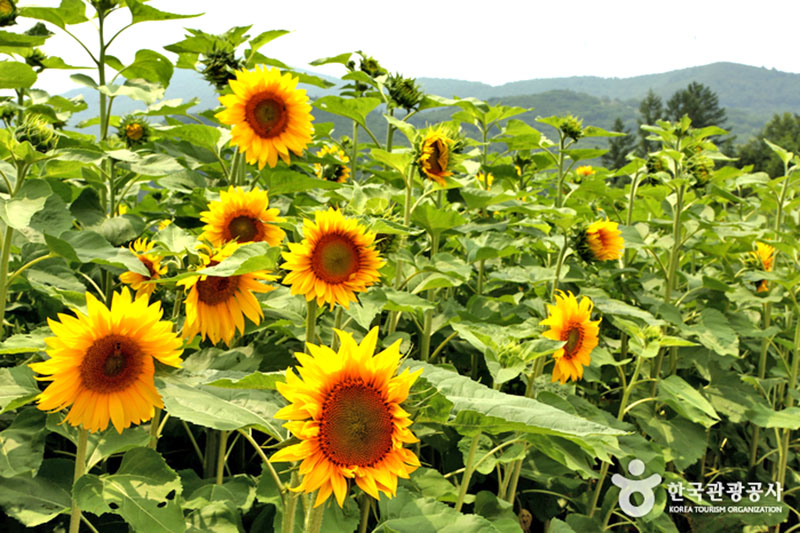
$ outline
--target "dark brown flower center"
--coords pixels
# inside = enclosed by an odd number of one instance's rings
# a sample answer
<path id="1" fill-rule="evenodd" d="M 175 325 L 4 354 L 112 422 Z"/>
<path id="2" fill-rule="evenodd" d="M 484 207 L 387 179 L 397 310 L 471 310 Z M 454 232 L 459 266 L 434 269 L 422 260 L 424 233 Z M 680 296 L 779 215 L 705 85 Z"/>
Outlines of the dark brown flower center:
<path id="1" fill-rule="evenodd" d="M 261 227 L 261 221 L 247 215 L 241 215 L 231 219 L 227 226 L 228 240 L 235 240 L 239 243 L 256 241 L 260 233 Z"/>
<path id="2" fill-rule="evenodd" d="M 388 406 L 380 393 L 373 387 L 364 383 L 359 379 L 350 379 L 339 383 L 329 392 L 322 406 L 319 439 L 320 448 L 328 460 L 340 466 L 371 466 L 383 459 L 392 449 L 393 418 Z"/>
<path id="3" fill-rule="evenodd" d="M 447 148 L 441 140 L 435 140 L 432 144 L 432 152 L 428 161 L 430 172 L 437 175 L 442 174 L 446 168 L 448 156 L 447 153 Z"/>
<path id="4" fill-rule="evenodd" d="M 347 236 L 338 234 L 329 234 L 322 237 L 317 243 L 312 252 L 311 261 L 311 267 L 317 277 L 329 283 L 340 283 L 349 279 L 351 275 L 359 269 L 360 263 L 360 255 L 357 247 L 353 240 Z"/>
<path id="5" fill-rule="evenodd" d="M 125 336 L 112 334 L 96 340 L 87 351 L 79 368 L 82 383 L 84 387 L 95 392 L 110 393 L 125 390 L 137 381 L 143 370 L 143 360 L 144 356 L 136 342 Z"/>
<path id="6" fill-rule="evenodd" d="M 251 128 L 262 138 L 270 138 L 280 135 L 285 129 L 289 120 L 289 115 L 286 108 L 285 102 L 281 99 L 276 97 L 270 92 L 263 92 L 251 97 L 247 103 L 245 109 L 246 119 Z"/>
<path id="7" fill-rule="evenodd" d="M 152 261 L 148 258 L 143 256 L 139 256 L 139 260 L 144 264 L 148 271 L 150 279 L 154 279 L 158 277 L 158 275 Z"/>
<path id="8" fill-rule="evenodd" d="M 562 335 L 562 341 L 567 341 L 563 348 L 564 350 L 564 358 L 570 359 L 574 356 L 582 344 L 583 338 L 583 329 L 578 325 L 572 323 L 566 335 Z"/>
<path id="9" fill-rule="evenodd" d="M 234 294 L 238 288 L 239 284 L 239 276 L 224 277 L 212 276 L 207 276 L 206 279 L 198 281 L 195 286 L 197 287 L 199 301 L 212 306 L 228 301 Z"/>

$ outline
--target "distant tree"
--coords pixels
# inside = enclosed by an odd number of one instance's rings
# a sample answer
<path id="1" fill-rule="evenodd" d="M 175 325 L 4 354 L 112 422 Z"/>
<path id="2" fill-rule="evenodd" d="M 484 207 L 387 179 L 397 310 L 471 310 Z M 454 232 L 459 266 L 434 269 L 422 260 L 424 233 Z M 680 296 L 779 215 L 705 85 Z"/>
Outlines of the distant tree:
<path id="1" fill-rule="evenodd" d="M 621 118 L 617 117 L 613 123 L 612 130 L 616 132 L 625 133 L 625 136 L 615 137 L 609 138 L 609 151 L 601 157 L 604 166 L 609 169 L 619 169 L 627 163 L 625 156 L 630 152 L 636 148 L 636 140 L 625 126 Z"/>
<path id="2" fill-rule="evenodd" d="M 720 107 L 716 93 L 701 83 L 691 82 L 686 89 L 676 91 L 667 102 L 666 111 L 667 118 L 672 121 L 679 121 L 685 113 L 692 120 L 692 127 L 701 128 L 714 125 L 722 128 L 726 128 L 727 117 L 725 109 Z"/>
<path id="3" fill-rule="evenodd" d="M 642 155 L 646 155 L 648 153 L 659 149 L 659 143 L 645 139 L 650 134 L 641 128 L 642 124 L 652 125 L 666 117 L 661 98 L 650 89 L 647 94 L 640 104 L 639 109 L 640 116 L 638 122 L 640 128 L 638 132 L 639 138 L 638 148 Z"/>
<path id="4" fill-rule="evenodd" d="M 739 147 L 738 154 L 740 165 L 747 165 L 752 164 L 755 171 L 765 171 L 772 177 L 782 176 L 784 172 L 783 164 L 779 157 L 771 150 L 763 140 L 765 138 L 789 151 L 796 153 L 800 152 L 800 115 L 787 112 L 782 114 L 775 114 L 770 121 L 766 124 L 757 137 L 752 138 L 749 142 Z"/>

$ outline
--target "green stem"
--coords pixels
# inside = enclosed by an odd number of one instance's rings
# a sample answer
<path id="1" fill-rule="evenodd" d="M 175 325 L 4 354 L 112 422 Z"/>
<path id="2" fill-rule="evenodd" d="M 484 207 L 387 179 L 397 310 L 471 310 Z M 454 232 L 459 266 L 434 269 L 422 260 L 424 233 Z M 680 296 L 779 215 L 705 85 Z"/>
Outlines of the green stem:
<path id="1" fill-rule="evenodd" d="M 5 230 L 5 234 L 3 239 L 2 252 L 0 256 L 0 340 L 4 338 L 4 320 L 7 301 L 8 287 L 10 284 L 8 277 L 8 267 L 10 256 L 10 251 L 13 234 L 13 228 L 9 226 Z"/>
<path id="2" fill-rule="evenodd" d="M 473 467 L 478 441 L 481 433 L 477 433 L 472 440 L 470 446 L 463 476 L 462 475 L 461 485 L 455 508 L 456 511 L 460 512 L 460 511 L 465 499 L 468 487 L 473 471 Z"/>
<path id="3" fill-rule="evenodd" d="M 559 145 L 558 168 L 557 186 L 556 207 L 561 209 L 563 202 L 563 186 L 565 177 L 564 170 L 564 160 L 565 138 L 563 133 L 559 129 L 559 138 L 560 136 Z"/>
<path id="4" fill-rule="evenodd" d="M 306 522 L 305 533 L 320 533 L 321 529 L 325 506 L 324 503 L 316 507 L 312 506 L 310 507 L 306 516 Z"/>
<path id="5" fill-rule="evenodd" d="M 523 463 L 523 460 L 519 460 L 514 463 L 513 471 L 511 477 L 510 483 L 507 490 L 506 495 L 506 501 L 513 504 L 515 497 Z"/>
<path id="6" fill-rule="evenodd" d="M 639 354 L 636 359 L 636 364 L 632 376 L 624 390 L 620 404 L 617 419 L 621 421 L 624 416 L 629 398 L 641 370 L 643 359 Z M 590 509 L 588 515 L 591 518 L 596 511 L 605 478 L 608 472 L 609 463 L 603 461 L 601 468 L 599 479 L 594 493 Z"/>
<path id="7" fill-rule="evenodd" d="M 98 84 L 103 87 L 106 83 L 105 69 L 106 51 L 106 45 L 104 41 L 104 26 L 105 14 L 102 10 L 98 10 L 97 16 L 98 16 L 99 52 L 97 60 L 98 76 Z M 101 91 L 99 91 L 100 132 L 100 140 L 102 141 L 107 138 L 109 115 L 107 107 L 107 96 Z"/>
<path id="8" fill-rule="evenodd" d="M 88 439 L 88 430 L 81 428 L 79 431 L 75 462 L 73 481 L 73 485 L 80 477 L 84 475 L 86 467 L 86 454 Z M 81 511 L 73 495 L 71 515 L 70 518 L 69 533 L 78 533 L 81 519 Z"/>
<path id="9" fill-rule="evenodd" d="M 343 316 L 343 307 L 339 306 L 335 315 L 334 330 L 339 330 L 342 328 Z M 335 351 L 338 347 L 338 335 L 334 331 L 332 334 L 331 345 L 331 349 Z"/>
<path id="10" fill-rule="evenodd" d="M 393 138 L 395 128 L 389 123 L 387 128 L 386 145 L 386 152 L 392 152 Z M 394 109 L 390 108 L 388 111 L 389 116 L 394 116 Z"/>
<path id="11" fill-rule="evenodd" d="M 283 511 L 283 516 L 281 532 L 284 533 L 294 533 L 294 525 L 297 503 L 299 495 L 291 490 L 287 494 L 286 502 Z M 296 469 L 293 470 L 289 485 L 290 489 L 296 487 L 298 484 L 298 475 Z"/>
<path id="12" fill-rule="evenodd" d="M 420 360 L 425 361 L 429 361 L 431 337 L 432 333 L 432 322 L 434 309 L 427 309 L 424 315 L 424 323 L 420 346 Z M 440 238 L 440 233 L 432 233 L 431 240 L 430 257 L 432 261 L 438 251 Z M 435 289 L 427 291 L 429 300 L 435 307 L 435 301 L 434 297 Z M 441 190 L 439 196 L 440 204 L 442 199 Z"/>
<path id="13" fill-rule="evenodd" d="M 785 178 L 780 196 L 778 199 L 777 214 L 775 222 L 775 232 L 779 232 L 782 226 L 783 209 L 786 195 L 787 193 L 790 180 L 788 169 L 788 160 L 784 164 L 784 174 Z"/>
<path id="14" fill-rule="evenodd" d="M 556 268 L 551 295 L 551 299 L 554 297 L 558 288 L 561 272 L 568 247 L 568 240 L 566 234 L 563 237 L 563 243 L 560 250 L 559 255 L 557 259 Z"/>
<path id="15" fill-rule="evenodd" d="M 238 432 L 249 442 L 260 457 L 261 458 L 265 468 L 268 471 L 275 482 L 281 496 L 281 499 L 285 501 L 287 490 L 280 479 L 280 478 L 261 447 L 255 439 L 251 436 L 249 432 L 239 428 Z"/>
<path id="16" fill-rule="evenodd" d="M 794 353 L 792 359 L 792 364 L 785 404 L 787 408 L 793 407 L 795 402 L 793 392 L 796 391 L 798 375 L 798 371 L 800 368 L 800 316 L 798 316 L 794 335 Z M 789 447 L 791 440 L 791 429 L 785 428 L 783 434 L 779 463 L 777 481 L 782 487 L 785 486 Z"/>
<path id="17" fill-rule="evenodd" d="M 414 168 L 413 164 L 409 166 L 408 174 L 405 179 L 405 194 L 404 207 L 403 226 L 407 228 L 410 222 L 412 193 L 414 180 Z M 387 318 L 387 332 L 390 336 L 394 332 L 399 321 L 398 311 L 391 311 Z M 396 268 L 394 284 L 394 288 L 398 289 L 402 282 L 402 269 L 403 261 L 398 257 L 395 268 Z M 401 235 L 398 248 L 403 250 L 406 240 L 406 235 Z"/>
<path id="18" fill-rule="evenodd" d="M 153 416 L 151 422 L 149 434 L 150 436 L 149 447 L 154 450 L 156 450 L 158 438 L 159 438 L 159 423 L 162 411 L 162 408 L 155 407 Z"/>
<path id="19" fill-rule="evenodd" d="M 483 294 L 484 284 L 483 280 L 485 271 L 485 259 L 481 259 L 479 263 L 477 278 L 476 294 L 480 296 Z"/>
<path id="20" fill-rule="evenodd" d="M 227 443 L 229 431 L 221 430 L 219 433 L 220 437 L 217 452 L 216 475 L 216 484 L 221 485 L 223 481 Z"/>
<path id="21" fill-rule="evenodd" d="M 351 152 L 350 169 L 350 174 L 351 178 L 355 183 L 356 179 L 357 164 L 358 150 L 358 123 L 354 121 L 353 124 L 353 144 Z"/>
<path id="22" fill-rule="evenodd" d="M 359 526 L 358 533 L 366 533 L 368 525 L 369 519 L 369 515 L 372 503 L 371 497 L 365 493 L 361 495 L 360 508 L 361 513 Z"/>
<path id="23" fill-rule="evenodd" d="M 307 310 L 305 334 L 305 341 L 306 345 L 304 349 L 305 353 L 309 353 L 307 345 L 308 343 L 314 344 L 315 342 L 316 322 L 317 306 L 316 298 L 313 298 L 307 302 Z"/>
<path id="24" fill-rule="evenodd" d="M 759 380 L 764 380 L 766 373 L 766 367 L 769 344 L 769 338 L 763 338 L 762 340 L 758 368 L 758 376 Z M 754 426 L 751 441 L 749 463 L 752 468 L 756 463 L 760 438 L 760 427 Z M 770 327 L 771 317 L 771 311 L 772 307 L 770 302 L 763 303 L 762 324 L 762 329 L 765 330 Z"/>

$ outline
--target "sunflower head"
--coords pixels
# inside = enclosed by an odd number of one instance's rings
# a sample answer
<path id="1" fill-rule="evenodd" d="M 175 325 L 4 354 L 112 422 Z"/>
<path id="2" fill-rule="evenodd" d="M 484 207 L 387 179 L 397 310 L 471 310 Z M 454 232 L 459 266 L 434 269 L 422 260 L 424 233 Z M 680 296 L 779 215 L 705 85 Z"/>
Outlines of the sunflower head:
<path id="1" fill-rule="evenodd" d="M 27 141 L 39 152 L 45 153 L 55 148 L 58 138 L 51 123 L 38 114 L 27 114 L 20 125 L 18 125 L 15 131 L 15 139 L 21 143 Z"/>
<path id="2" fill-rule="evenodd" d="M 119 0 L 90 0 L 92 5 L 98 13 L 106 13 L 115 7 L 119 4 Z"/>
<path id="3" fill-rule="evenodd" d="M 176 282 L 185 287 L 188 292 L 185 300 L 186 318 L 181 335 L 189 340 L 199 333 L 202 339 L 208 338 L 214 345 L 223 340 L 228 346 L 237 330 L 243 335 L 245 327 L 244 316 L 258 326 L 263 315 L 260 305 L 253 293 L 264 293 L 274 290 L 273 286 L 260 283 L 264 281 L 275 281 L 277 277 L 264 270 L 261 270 L 235 276 L 196 275 Z M 200 255 L 203 268 L 215 266 L 231 256 L 240 245 L 233 240 L 216 250 L 203 246 Z"/>
<path id="4" fill-rule="evenodd" d="M 110 421 L 118 432 L 132 424 L 149 420 L 153 415 L 155 407 L 163 407 L 162 400 L 155 388 L 153 380 L 155 358 L 165 365 L 177 367 L 181 364 L 182 342 L 172 330 L 172 323 L 160 320 L 163 312 L 159 301 L 149 305 L 146 297 L 132 298 L 127 288 L 113 295 L 110 309 L 86 292 L 87 315 L 75 310 L 75 316 L 58 314 L 59 321 L 47 319 L 54 336 L 46 339 L 49 360 L 28 365 L 35 371 L 45 376 L 37 379 L 52 381 L 37 398 L 39 410 L 56 411 L 72 406 L 65 419 L 71 424 L 94 432 L 106 429 Z"/>
<path id="5" fill-rule="evenodd" d="M 348 164 L 350 160 L 344 150 L 334 145 L 326 145 L 317 152 L 316 156 L 328 160 L 332 160 L 332 162 L 316 163 L 314 165 L 315 173 L 318 178 L 339 183 L 343 183 L 347 181 L 350 175 L 350 168 Z"/>
<path id="6" fill-rule="evenodd" d="M 594 321 L 590 320 L 593 305 L 590 299 L 584 296 L 579 303 L 576 297 L 570 292 L 558 291 L 555 297 L 556 305 L 548 305 L 548 317 L 539 323 L 551 327 L 542 335 L 549 339 L 566 343 L 553 354 L 554 359 L 553 382 L 559 380 L 563 385 L 569 378 L 576 381 L 582 377 L 584 367 L 589 365 L 591 352 L 597 346 L 600 320 Z"/>
<path id="7" fill-rule="evenodd" d="M 477 181 L 482 184 L 485 189 L 490 189 L 494 182 L 494 177 L 492 173 L 484 174 L 483 172 L 479 172 L 476 176 Z"/>
<path id="8" fill-rule="evenodd" d="M 244 65 L 242 60 L 236 58 L 234 51 L 226 49 L 219 50 L 215 48 L 208 52 L 201 62 L 204 66 L 202 73 L 203 77 L 218 90 L 221 91 L 227 87 L 229 80 L 236 78 L 235 72 L 243 68 Z"/>
<path id="9" fill-rule="evenodd" d="M 377 60 L 370 56 L 365 55 L 362 51 L 357 51 L 361 58 L 359 69 L 372 78 L 375 78 L 388 73 L 380 64 Z"/>
<path id="10" fill-rule="evenodd" d="M 761 269 L 767 272 L 771 272 L 773 270 L 775 255 L 775 248 L 762 242 L 756 242 L 756 250 L 750 252 L 751 255 L 755 260 Z M 768 292 L 769 289 L 767 280 L 761 280 L 755 283 L 757 292 Z"/>
<path id="11" fill-rule="evenodd" d="M 572 115 L 567 115 L 566 117 L 562 117 L 559 122 L 558 129 L 567 137 L 576 141 L 583 136 L 582 120 L 577 118 Z"/>
<path id="12" fill-rule="evenodd" d="M 422 175 L 442 186 L 446 185 L 445 178 L 451 176 L 457 163 L 456 152 L 460 150 L 462 143 L 458 131 L 447 125 L 439 125 L 422 131 L 416 143 L 416 161 Z"/>
<path id="13" fill-rule="evenodd" d="M 618 223 L 609 221 L 607 217 L 606 220 L 597 221 L 589 225 L 585 231 L 579 231 L 576 238 L 576 248 L 580 256 L 587 262 L 594 260 L 599 261 L 615 260 L 621 257 L 624 247 L 624 240 L 618 227 Z"/>
<path id="14" fill-rule="evenodd" d="M 154 246 L 154 242 L 149 242 L 144 238 L 139 238 L 129 246 L 131 251 L 147 269 L 149 274 L 146 276 L 135 272 L 129 271 L 120 275 L 120 281 L 130 286 L 136 293 L 136 298 L 143 296 L 150 297 L 155 290 L 156 284 L 147 282 L 158 279 L 167 272 L 167 265 L 161 265 L 161 258 L 154 254 L 150 253 Z"/>
<path id="15" fill-rule="evenodd" d="M 310 142 L 313 131 L 311 109 L 306 91 L 296 87 L 300 79 L 288 73 L 283 74 L 276 68 L 267 68 L 260 64 L 255 70 L 239 70 L 229 82 L 232 94 L 222 95 L 219 99 L 226 109 L 215 115 L 222 123 L 233 126 L 231 143 L 244 153 L 248 163 L 256 164 L 260 170 L 267 164 L 272 168 L 276 166 L 279 157 L 288 164 L 290 151 L 299 156 Z"/>
<path id="16" fill-rule="evenodd" d="M 51 36 L 55 34 L 48 30 L 46 26 L 41 22 L 37 22 L 36 24 L 24 32 L 25 34 L 31 36 Z M 3 0 L 0 0 L 0 4 L 2 4 Z"/>
<path id="17" fill-rule="evenodd" d="M 146 120 L 142 117 L 134 115 L 127 115 L 121 122 L 118 131 L 118 135 L 125 143 L 128 148 L 133 148 L 145 144 L 149 139 L 151 135 L 151 129 Z"/>
<path id="18" fill-rule="evenodd" d="M 401 74 L 393 74 L 387 80 L 386 85 L 390 98 L 396 106 L 404 109 L 409 112 L 417 108 L 424 98 L 424 94 L 416 83 L 415 79 L 403 77 Z"/>
<path id="19" fill-rule="evenodd" d="M 348 480 L 353 480 L 364 492 L 378 500 L 381 492 L 392 498 L 396 493 L 398 477 L 407 478 L 420 464 L 415 454 L 403 444 L 419 442 L 408 427 L 412 424 L 410 416 L 400 405 L 407 398 L 410 388 L 421 372 L 396 374 L 400 362 L 399 341 L 375 355 L 378 333 L 377 326 L 358 345 L 350 334 L 335 329 L 341 341 L 338 353 L 326 346 L 307 345 L 310 354 L 297 353 L 299 378 L 291 369 L 287 370 L 285 383 L 278 383 L 278 391 L 291 403 L 274 414 L 276 418 L 290 421 L 284 425 L 302 442 L 282 448 L 271 457 L 270 461 L 300 461 L 299 474 L 303 476 L 301 483 L 293 490 L 309 493 L 318 490 L 315 507 L 325 502 L 333 492 L 339 506 L 343 505 L 348 493 Z"/>
<path id="20" fill-rule="evenodd" d="M 220 191 L 220 200 L 209 202 L 208 209 L 200 214 L 200 220 L 206 223 L 201 238 L 209 242 L 216 247 L 220 247 L 229 242 L 234 241 L 239 243 L 254 242 L 266 242 L 271 246 L 278 246 L 285 237 L 285 233 L 276 223 L 286 220 L 278 216 L 279 212 L 278 208 L 269 208 L 268 192 L 257 188 L 246 192 L 242 188 L 232 186 L 226 191 Z"/>
<path id="21" fill-rule="evenodd" d="M 289 243 L 289 251 L 282 254 L 286 262 L 280 266 L 289 272 L 282 282 L 291 286 L 291 294 L 303 294 L 308 302 L 315 298 L 319 305 L 329 304 L 331 309 L 338 303 L 348 309 L 350 301 L 357 301 L 354 293 L 365 291 L 381 277 L 378 271 L 385 263 L 374 246 L 375 233 L 369 232 L 355 219 L 345 218 L 338 209 L 329 208 L 328 211 L 316 211 L 314 220 L 305 219 L 303 225 L 304 238 L 300 244 Z"/>
<path id="22" fill-rule="evenodd" d="M 14 0 L 0 0 L 0 27 L 10 26 L 16 24 L 16 18 L 18 14 Z"/>
<path id="23" fill-rule="evenodd" d="M 593 168 L 592 166 L 588 165 L 584 166 L 581 166 L 577 167 L 576 172 L 577 175 L 581 177 L 588 177 L 594 175 L 596 172 Z"/>
<path id="24" fill-rule="evenodd" d="M 47 57 L 40 48 L 32 48 L 25 58 L 25 63 L 40 72 L 45 69 L 43 62 Z"/>

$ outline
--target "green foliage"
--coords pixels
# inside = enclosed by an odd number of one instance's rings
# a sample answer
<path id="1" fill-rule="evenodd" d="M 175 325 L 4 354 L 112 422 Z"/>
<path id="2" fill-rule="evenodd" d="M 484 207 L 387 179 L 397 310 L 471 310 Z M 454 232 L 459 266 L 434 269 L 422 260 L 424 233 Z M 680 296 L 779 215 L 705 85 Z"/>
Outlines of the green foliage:
<path id="1" fill-rule="evenodd" d="M 785 170 L 783 161 L 763 140 L 767 140 L 795 153 L 800 153 L 800 115 L 786 112 L 781 115 L 775 114 L 764 126 L 760 133 L 748 142 L 738 148 L 737 156 L 741 165 L 753 165 L 753 170 L 757 172 L 765 172 L 772 177 L 778 177 L 783 175 Z"/>

